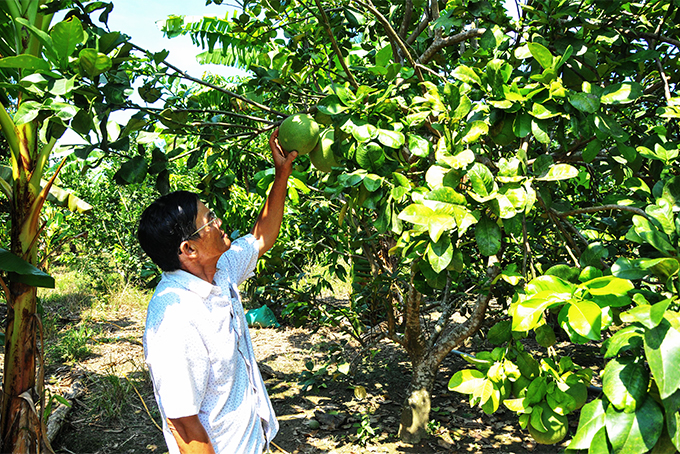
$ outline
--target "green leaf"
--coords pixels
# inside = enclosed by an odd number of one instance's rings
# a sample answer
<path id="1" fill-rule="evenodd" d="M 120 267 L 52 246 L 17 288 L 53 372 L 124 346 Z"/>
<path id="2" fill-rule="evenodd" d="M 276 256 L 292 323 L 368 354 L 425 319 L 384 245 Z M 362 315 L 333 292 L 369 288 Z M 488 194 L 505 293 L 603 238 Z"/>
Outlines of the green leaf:
<path id="1" fill-rule="evenodd" d="M 481 254 L 487 256 L 491 256 L 496 254 L 500 251 L 502 234 L 501 235 L 501 230 L 497 223 L 488 217 L 486 215 L 480 219 L 475 228 L 475 237 L 478 248 Z"/>
<path id="2" fill-rule="evenodd" d="M 49 202 L 55 205 L 67 208 L 72 212 L 85 213 L 89 213 L 93 210 L 92 206 L 83 200 L 77 197 L 72 193 L 66 190 L 60 188 L 52 184 L 49 191 L 48 198 Z M 44 187 L 46 183 L 44 181 L 40 183 Z"/>
<path id="3" fill-rule="evenodd" d="M 50 69 L 50 65 L 46 60 L 29 54 L 22 54 L 22 55 L 6 57 L 0 59 L 0 68 L 16 68 L 37 71 L 42 70 L 47 71 Z"/>
<path id="4" fill-rule="evenodd" d="M 601 399 L 596 399 L 583 406 L 580 411 L 579 422 L 576 432 L 569 445 L 569 450 L 585 450 L 589 449 L 593 442 L 597 433 L 605 427 L 605 413 L 606 407 L 604 403 Z"/>
<path id="5" fill-rule="evenodd" d="M 641 85 L 636 82 L 623 82 L 621 83 L 611 84 L 604 89 L 600 99 L 603 104 L 611 104 L 615 105 L 622 104 L 628 104 L 638 99 L 643 93 Z"/>
<path id="6" fill-rule="evenodd" d="M 659 389 L 659 395 L 664 399 L 680 389 L 680 334 L 665 318 L 659 325 L 654 328 L 645 331 L 644 342 L 645 354 L 647 358 L 651 372 L 654 377 Z"/>
<path id="7" fill-rule="evenodd" d="M 386 129 L 379 129 L 377 136 L 378 141 L 383 145 L 388 147 L 397 149 L 401 147 L 405 143 L 405 139 L 404 134 L 398 131 L 384 130 Z"/>
<path id="8" fill-rule="evenodd" d="M 542 292 L 548 292 L 556 294 L 563 294 L 565 299 L 569 299 L 577 288 L 576 286 L 556 276 L 550 275 L 543 275 L 531 280 L 527 285 L 524 292 L 529 296 L 535 295 Z"/>
<path id="9" fill-rule="evenodd" d="M 338 96 L 333 94 L 322 99 L 317 106 L 318 110 L 323 113 L 329 115 L 336 115 L 342 113 L 348 108 L 343 104 Z"/>
<path id="10" fill-rule="evenodd" d="M 482 121 L 475 121 L 467 125 L 463 136 L 461 139 L 461 143 L 466 144 L 471 143 L 476 141 L 483 135 L 488 134 L 489 129 L 488 124 Z"/>
<path id="11" fill-rule="evenodd" d="M 643 217 L 638 215 L 633 215 L 633 227 L 631 228 L 639 237 L 659 251 L 669 256 L 674 255 L 675 249 L 670 243 L 666 234 L 659 232 L 656 228 L 650 221 Z"/>
<path id="12" fill-rule="evenodd" d="M 619 355 L 624 352 L 629 351 L 636 351 L 643 346 L 643 332 L 641 327 L 637 326 L 627 326 L 614 333 L 610 338 L 605 341 L 604 348 L 605 352 L 603 357 L 610 358 Z"/>
<path id="13" fill-rule="evenodd" d="M 356 140 L 361 143 L 367 142 L 377 137 L 378 133 L 378 128 L 371 124 L 363 122 L 365 123 L 356 124 L 352 129 L 351 133 Z"/>
<path id="14" fill-rule="evenodd" d="M 38 115 L 43 105 L 34 101 L 25 101 L 20 105 L 15 114 L 13 120 L 15 125 L 18 126 L 33 121 Z"/>
<path id="15" fill-rule="evenodd" d="M 634 358 L 614 358 L 608 362 L 604 370 L 603 379 L 603 391 L 607 398 L 617 410 L 629 413 L 633 412 L 642 405 L 647 396 L 647 391 L 649 384 L 649 376 L 645 367 Z"/>
<path id="16" fill-rule="evenodd" d="M 457 372 L 452 376 L 448 384 L 448 388 L 449 390 L 465 394 L 471 394 L 484 385 L 485 381 L 485 374 L 480 371 L 473 369 L 466 369 Z"/>
<path id="17" fill-rule="evenodd" d="M 61 67 L 64 68 L 68 65 L 68 59 L 73 53 L 78 45 L 84 41 L 85 35 L 81 22 L 75 16 L 66 21 L 59 22 L 55 24 L 51 32 L 50 32 L 57 56 L 58 56 Z"/>
<path id="18" fill-rule="evenodd" d="M 443 210 L 438 208 L 428 220 L 428 230 L 432 241 L 437 242 L 439 241 L 440 237 L 446 230 L 450 230 L 456 227 L 457 223 L 457 219 L 451 209 Z"/>
<path id="19" fill-rule="evenodd" d="M 663 426 L 663 415 L 660 408 L 653 399 L 647 398 L 641 407 L 633 413 L 618 412 L 611 404 L 606 411 L 605 422 L 607 433 L 613 449 L 612 454 L 646 453 L 654 447 L 661 434 Z"/>
<path id="20" fill-rule="evenodd" d="M 526 137 L 532 130 L 532 125 L 533 121 L 531 115 L 525 112 L 519 112 L 515 117 L 513 124 L 513 131 L 516 136 L 520 138 Z"/>
<path id="21" fill-rule="evenodd" d="M 467 175 L 470 179 L 473 191 L 478 195 L 482 197 L 488 196 L 495 191 L 493 174 L 491 172 L 484 164 L 479 163 L 475 163 L 472 168 L 468 171 Z"/>
<path id="22" fill-rule="evenodd" d="M 78 61 L 81 69 L 88 78 L 93 79 L 99 75 L 109 70 L 112 66 L 112 60 L 106 55 L 98 52 L 95 49 L 87 48 L 80 51 Z"/>
<path id="23" fill-rule="evenodd" d="M 625 279 L 634 280 L 641 279 L 651 274 L 657 274 L 653 270 L 658 266 L 662 275 L 670 276 L 676 274 L 678 270 L 678 263 L 676 259 L 672 258 L 648 259 L 630 259 L 623 257 L 619 257 L 611 268 L 612 274 L 617 277 Z"/>
<path id="24" fill-rule="evenodd" d="M 427 257 L 428 261 L 436 273 L 440 273 L 448 267 L 453 257 L 453 248 L 449 236 L 443 236 L 435 243 L 429 243 L 427 250 Z"/>
<path id="25" fill-rule="evenodd" d="M 455 78 L 465 83 L 472 85 L 476 85 L 481 86 L 481 79 L 473 69 L 468 67 L 464 65 L 460 65 L 454 69 L 451 75 Z"/>
<path id="26" fill-rule="evenodd" d="M 601 332 L 601 319 L 602 313 L 600 307 L 595 303 L 588 301 L 575 301 L 568 305 L 568 321 L 571 328 L 583 337 L 593 340 L 600 340 Z"/>
<path id="27" fill-rule="evenodd" d="M 7 250 L 0 248 L 0 270 L 10 273 L 10 280 L 14 282 L 19 282 L 30 286 L 48 288 L 55 288 L 55 282 L 54 278 L 33 265 Z"/>
<path id="28" fill-rule="evenodd" d="M 588 113 L 594 113 L 598 111 L 600 107 L 600 98 L 594 94 L 588 93 L 577 92 L 577 93 L 570 92 L 568 96 L 568 100 L 571 105 L 577 109 L 583 112 Z"/>
<path id="29" fill-rule="evenodd" d="M 633 308 L 619 315 L 621 319 L 624 323 L 633 323 L 638 322 L 647 328 L 651 329 L 659 325 L 659 321 L 654 322 L 652 316 L 652 306 L 648 304 L 643 304 Z"/>
<path id="30" fill-rule="evenodd" d="M 369 142 L 365 144 L 361 144 L 357 147 L 356 156 L 357 163 L 364 169 L 379 169 L 385 159 L 383 148 L 374 142 Z"/>
<path id="31" fill-rule="evenodd" d="M 43 47 L 45 55 L 52 61 L 56 64 L 57 62 L 57 56 L 55 52 L 54 45 L 51 37 L 47 33 L 40 29 L 32 25 L 29 21 L 22 17 L 18 17 L 20 18 L 16 18 L 16 22 L 29 29 L 40 42 Z"/>
<path id="32" fill-rule="evenodd" d="M 680 444 L 680 389 L 665 399 L 662 402 L 665 412 L 666 428 L 670 439 L 676 450 Z M 663 451 L 666 452 L 673 452 L 673 450 Z"/>
<path id="33" fill-rule="evenodd" d="M 424 205 L 415 203 L 406 207 L 403 211 L 399 213 L 398 218 L 403 221 L 411 223 L 417 225 L 428 225 L 430 219 L 434 214 L 434 210 Z"/>
<path id="34" fill-rule="evenodd" d="M 139 183 L 143 182 L 147 174 L 148 165 L 144 157 L 138 155 L 129 160 L 121 165 L 120 169 L 116 173 L 114 177 L 119 184 L 126 184 Z"/>
<path id="35" fill-rule="evenodd" d="M 453 188 L 444 186 L 431 191 L 425 195 L 425 200 L 437 201 L 448 204 L 461 205 L 466 205 L 466 199 L 463 195 L 459 193 Z"/>
<path id="36" fill-rule="evenodd" d="M 528 43 L 527 45 L 531 54 L 539 63 L 544 69 L 552 69 L 553 65 L 554 58 L 550 51 L 544 46 L 538 43 Z"/>
<path id="37" fill-rule="evenodd" d="M 550 144 L 550 137 L 548 131 L 548 125 L 546 121 L 540 120 L 532 120 L 531 125 L 531 129 L 532 133 L 537 140 L 542 143 L 546 144 Z"/>
<path id="38" fill-rule="evenodd" d="M 411 152 L 413 154 L 420 157 L 427 157 L 430 153 L 431 149 L 431 145 L 429 141 L 417 135 L 413 134 L 409 134 L 408 141 L 408 145 Z"/>
<path id="39" fill-rule="evenodd" d="M 585 289 L 593 295 L 606 295 L 611 294 L 620 296 L 625 295 L 634 288 L 634 285 L 628 280 L 612 276 L 605 276 L 597 278 L 585 282 L 580 285 L 580 287 Z"/>
<path id="40" fill-rule="evenodd" d="M 363 180 L 364 185 L 369 192 L 374 192 L 378 190 L 381 186 L 384 179 L 378 175 L 372 174 L 367 174 Z"/>
<path id="41" fill-rule="evenodd" d="M 568 164 L 556 164 L 551 166 L 546 174 L 539 177 L 535 180 L 542 181 L 557 181 L 569 179 L 577 177 L 579 172 L 576 168 Z"/>
<path id="42" fill-rule="evenodd" d="M 553 118 L 562 114 L 557 110 L 555 106 L 547 104 L 545 105 L 537 103 L 533 103 L 532 108 L 530 114 L 534 117 L 543 120 Z"/>
<path id="43" fill-rule="evenodd" d="M 611 116 L 601 113 L 595 116 L 595 124 L 600 131 L 610 136 L 616 140 L 623 141 L 627 140 L 629 136 L 626 132 L 616 120 Z"/>
<path id="44" fill-rule="evenodd" d="M 392 47 L 389 43 L 388 45 L 379 50 L 376 54 L 375 58 L 375 62 L 377 66 L 386 67 L 392 59 L 393 56 Z"/>

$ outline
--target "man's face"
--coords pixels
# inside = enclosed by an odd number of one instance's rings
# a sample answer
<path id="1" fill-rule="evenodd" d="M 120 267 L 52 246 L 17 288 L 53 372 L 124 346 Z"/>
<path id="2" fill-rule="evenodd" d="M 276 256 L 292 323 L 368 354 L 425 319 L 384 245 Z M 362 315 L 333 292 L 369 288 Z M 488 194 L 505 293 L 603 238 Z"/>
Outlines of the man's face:
<path id="1" fill-rule="evenodd" d="M 221 219 L 213 220 L 210 210 L 200 200 L 198 203 L 198 212 L 196 218 L 196 229 L 201 229 L 199 233 L 200 237 L 194 240 L 197 244 L 197 248 L 201 254 L 203 260 L 219 259 L 220 256 L 229 249 L 231 245 L 231 241 L 228 235 L 221 229 L 222 223 Z"/>

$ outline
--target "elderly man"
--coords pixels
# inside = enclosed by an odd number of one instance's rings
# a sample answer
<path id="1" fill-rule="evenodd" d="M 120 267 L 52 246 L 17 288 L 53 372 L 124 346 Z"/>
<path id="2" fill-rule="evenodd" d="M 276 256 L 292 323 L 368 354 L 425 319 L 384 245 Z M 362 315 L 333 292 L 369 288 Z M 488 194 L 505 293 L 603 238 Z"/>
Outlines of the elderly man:
<path id="1" fill-rule="evenodd" d="M 297 151 L 285 155 L 278 143 L 278 130 L 272 134 L 269 142 L 275 167 L 274 184 L 251 233 L 231 243 L 229 236 L 222 230 L 222 222 L 192 192 L 178 191 L 159 198 L 144 211 L 139 224 L 138 237 L 143 250 L 163 271 L 163 276 L 149 304 L 144 337 L 145 358 L 152 377 L 155 395 L 163 420 L 163 430 L 170 454 L 187 453 L 250 454 L 263 452 L 278 430 L 278 424 L 256 362 L 237 286 L 252 274 L 257 260 L 275 243 L 283 217 L 287 183 Z"/>

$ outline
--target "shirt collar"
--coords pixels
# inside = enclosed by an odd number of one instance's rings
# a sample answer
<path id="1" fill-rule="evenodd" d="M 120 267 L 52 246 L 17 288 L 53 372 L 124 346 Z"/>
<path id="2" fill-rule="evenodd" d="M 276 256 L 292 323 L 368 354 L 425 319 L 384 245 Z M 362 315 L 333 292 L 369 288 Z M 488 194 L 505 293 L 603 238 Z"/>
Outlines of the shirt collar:
<path id="1" fill-rule="evenodd" d="M 163 273 L 164 278 L 172 281 L 184 288 L 195 293 L 205 300 L 208 297 L 212 291 L 218 288 L 212 284 L 190 273 L 180 269 Z"/>

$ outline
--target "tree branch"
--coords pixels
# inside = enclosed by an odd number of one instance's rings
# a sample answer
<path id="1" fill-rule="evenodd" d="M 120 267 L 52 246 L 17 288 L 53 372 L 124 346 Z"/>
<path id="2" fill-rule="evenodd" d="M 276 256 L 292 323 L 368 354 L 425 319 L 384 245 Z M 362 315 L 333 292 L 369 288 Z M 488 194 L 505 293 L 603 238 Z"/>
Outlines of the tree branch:
<path id="1" fill-rule="evenodd" d="M 431 20 L 429 13 L 426 7 L 423 19 L 419 23 L 414 32 L 406 39 L 406 44 L 411 45 L 415 42 L 420 35 L 427 27 Z"/>
<path id="2" fill-rule="evenodd" d="M 249 130 L 262 132 L 262 129 L 256 127 L 238 124 L 219 122 L 193 122 L 188 125 L 195 127 L 205 127 L 218 126 L 226 128 L 237 128 Z"/>
<path id="3" fill-rule="evenodd" d="M 637 32 L 633 30 L 620 30 L 620 33 L 626 36 L 635 38 L 639 38 L 647 40 L 656 40 L 664 42 L 672 45 L 680 49 L 680 40 L 668 37 L 657 33 L 641 32 Z"/>
<path id="4" fill-rule="evenodd" d="M 411 276 L 409 288 L 405 303 L 404 314 L 405 319 L 404 338 L 403 344 L 407 353 L 412 360 L 418 360 L 422 357 L 422 353 L 425 347 L 421 323 L 420 322 L 420 307 L 422 299 L 422 294 L 416 290 L 413 282 L 416 273 L 415 265 L 419 262 L 415 261 L 411 267 Z"/>
<path id="5" fill-rule="evenodd" d="M 338 46 L 329 24 L 328 18 L 319 0 L 315 0 L 316 5 L 319 10 L 322 17 L 323 26 L 327 33 L 331 41 L 332 46 L 336 55 L 346 74 L 349 79 L 351 85 L 356 89 L 360 86 L 359 85 L 350 71 L 346 63 Z"/>
<path id="6" fill-rule="evenodd" d="M 276 122 L 253 116 L 234 113 L 235 112 L 207 109 L 193 109 L 173 108 L 172 110 L 177 112 L 198 113 L 215 114 L 224 115 L 236 118 L 253 121 L 270 125 L 276 124 Z M 165 108 L 145 107 L 134 104 L 129 107 L 124 107 L 123 110 L 130 109 L 152 112 L 160 112 L 166 109 Z"/>
<path id="7" fill-rule="evenodd" d="M 567 217 L 581 214 L 592 213 L 602 211 L 608 211 L 612 210 L 627 211 L 644 217 L 651 220 L 650 216 L 643 210 L 639 208 L 622 205 L 610 204 L 609 205 L 605 205 L 578 209 L 565 212 L 560 212 L 553 209 L 554 214 L 562 219 Z"/>
<path id="8" fill-rule="evenodd" d="M 565 229 L 561 222 L 561 218 L 553 210 L 549 209 L 538 192 L 536 195 L 541 206 L 545 211 L 549 218 L 565 241 L 564 246 L 574 262 L 578 266 L 579 261 L 572 251 L 571 248 L 575 249 L 579 257 L 581 256 L 581 252 L 573 238 Z"/>
<path id="9" fill-rule="evenodd" d="M 466 339 L 473 335 L 480 327 L 485 316 L 488 305 L 492 298 L 493 283 L 486 294 L 479 294 L 471 314 L 465 322 L 447 327 L 441 334 L 430 355 L 436 362 L 441 363 L 448 353 L 459 345 Z M 495 278 L 499 275 L 501 271 L 497 264 L 497 258 L 493 256 L 489 258 L 489 266 L 487 269 L 488 282 L 493 282 Z"/>
<path id="10" fill-rule="evenodd" d="M 183 78 L 226 94 L 258 108 L 264 111 L 284 118 L 288 116 L 287 114 L 277 111 L 255 101 L 251 100 L 246 97 L 233 92 L 224 88 L 191 76 L 170 63 L 166 60 L 160 62 L 174 71 Z M 150 52 L 145 49 L 130 42 L 128 42 L 133 48 L 148 54 Z"/>
<path id="11" fill-rule="evenodd" d="M 401 26 L 399 31 L 399 35 L 402 40 L 406 38 L 406 35 L 411 21 L 413 9 L 413 4 L 412 0 L 404 0 L 404 15 Z"/>
<path id="12" fill-rule="evenodd" d="M 390 41 L 396 44 L 414 69 L 418 78 L 421 83 L 425 81 L 420 70 L 408 49 L 406 45 L 392 27 L 388 20 L 375 8 L 370 0 L 366 0 L 366 2 L 359 0 L 353 0 L 358 4 L 367 9 L 375 16 L 385 29 Z"/>
<path id="13" fill-rule="evenodd" d="M 479 37 L 483 35 L 487 30 L 484 28 L 476 28 L 450 36 L 445 38 L 435 39 L 428 49 L 427 48 L 418 59 L 418 63 L 425 64 L 431 60 L 438 51 L 445 47 L 457 44 L 463 41 Z"/>

